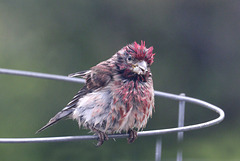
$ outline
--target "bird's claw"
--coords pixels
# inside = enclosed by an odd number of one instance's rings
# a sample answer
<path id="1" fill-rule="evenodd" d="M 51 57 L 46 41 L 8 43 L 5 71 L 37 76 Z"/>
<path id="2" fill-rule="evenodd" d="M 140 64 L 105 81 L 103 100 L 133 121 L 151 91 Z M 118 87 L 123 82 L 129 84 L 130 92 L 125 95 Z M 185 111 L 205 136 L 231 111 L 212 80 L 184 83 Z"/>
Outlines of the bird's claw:
<path id="1" fill-rule="evenodd" d="M 129 144 L 134 142 L 137 138 L 137 131 L 131 129 L 128 131 L 129 135 L 128 139 L 127 139 Z"/>
<path id="2" fill-rule="evenodd" d="M 98 136 L 98 140 L 97 138 L 98 142 L 96 146 L 98 147 L 101 146 L 104 142 L 105 141 L 109 140 L 109 139 L 106 133 L 105 133 L 101 131 L 97 130 L 96 133 Z"/>

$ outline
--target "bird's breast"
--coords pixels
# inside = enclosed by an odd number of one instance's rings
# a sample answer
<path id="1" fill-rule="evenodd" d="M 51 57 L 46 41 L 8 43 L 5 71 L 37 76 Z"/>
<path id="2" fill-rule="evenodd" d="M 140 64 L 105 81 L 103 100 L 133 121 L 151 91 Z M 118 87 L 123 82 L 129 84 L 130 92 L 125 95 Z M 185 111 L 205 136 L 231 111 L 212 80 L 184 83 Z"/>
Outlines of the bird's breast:
<path id="1" fill-rule="evenodd" d="M 117 88 L 113 88 L 113 102 L 114 104 L 120 101 L 121 102 L 125 104 L 132 103 L 139 105 L 140 104 L 147 104 L 147 100 L 151 102 L 153 97 L 153 89 L 151 84 L 147 82 L 141 82 L 130 80 L 132 81 L 115 81 L 113 85 Z"/>
<path id="2" fill-rule="evenodd" d="M 145 126 L 147 122 L 147 120 L 152 114 L 152 110 L 154 107 L 154 103 L 153 88 L 151 84 L 146 82 L 138 82 L 131 80 L 133 81 L 126 81 L 120 82 L 122 81 L 115 82 L 116 89 L 113 89 L 113 96 L 112 113 L 115 113 L 118 120 L 120 120 L 119 123 L 120 129 L 126 129 L 135 127 L 140 129 L 141 128 Z"/>

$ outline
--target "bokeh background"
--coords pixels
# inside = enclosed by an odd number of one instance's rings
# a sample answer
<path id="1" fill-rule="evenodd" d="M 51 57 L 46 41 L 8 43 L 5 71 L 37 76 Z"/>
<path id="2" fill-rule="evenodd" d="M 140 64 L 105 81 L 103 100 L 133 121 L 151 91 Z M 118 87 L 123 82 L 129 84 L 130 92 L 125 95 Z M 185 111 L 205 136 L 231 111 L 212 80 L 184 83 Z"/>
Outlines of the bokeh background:
<path id="1" fill-rule="evenodd" d="M 153 46 L 156 53 L 155 60 L 152 69 L 155 90 L 178 94 L 183 92 L 189 96 L 201 99 L 221 107 L 226 113 L 226 118 L 221 124 L 204 129 L 185 133 L 183 154 L 184 160 L 213 161 L 234 161 L 240 159 L 240 116 L 239 86 L 240 78 L 239 70 L 240 66 L 240 1 L 236 0 L 201 0 L 197 1 L 183 0 L 179 1 L 163 0 L 137 0 L 109 1 L 105 0 L 99 1 L 76 0 L 60 1 L 37 0 L 33 1 L 27 0 L 11 0 L 7 1 L 0 1 L 0 68 L 6 68 L 24 70 L 64 75 L 89 68 L 99 62 L 109 58 L 117 51 L 127 44 L 136 41 L 146 40 L 146 46 Z M 77 123 L 70 120 L 63 121 L 36 136 L 35 132 L 43 125 L 69 101 L 82 85 L 66 82 L 5 75 L 0 75 L 0 137 L 33 137 L 79 135 L 89 134 L 87 130 L 79 130 Z M 134 143 L 130 145 L 123 139 L 111 140 L 107 142 L 100 148 L 95 147 L 96 141 L 88 141 L 61 143 L 11 144 L 0 144 L 0 160 L 18 160 L 31 161 L 50 160 L 54 161 L 73 160 L 97 160 L 101 161 L 110 160 L 124 161 L 135 160 L 147 161 L 154 160 L 155 152 L 155 144 L 157 137 L 141 137 Z M 156 110 L 146 129 L 154 129 L 176 127 L 178 107 L 176 102 L 156 97 Z M 215 113 L 197 106 L 186 104 L 186 125 L 207 121 L 217 117 Z M 163 143 L 162 159 L 166 161 L 176 160 L 177 144 L 176 134 L 162 135 Z"/>

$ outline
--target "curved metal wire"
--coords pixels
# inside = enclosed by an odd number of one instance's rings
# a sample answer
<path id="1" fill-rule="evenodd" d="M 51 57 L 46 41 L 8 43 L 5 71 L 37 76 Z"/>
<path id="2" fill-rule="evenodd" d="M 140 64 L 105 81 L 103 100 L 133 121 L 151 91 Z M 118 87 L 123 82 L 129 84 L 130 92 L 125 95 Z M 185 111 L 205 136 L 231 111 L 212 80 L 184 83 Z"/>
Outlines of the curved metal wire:
<path id="1" fill-rule="evenodd" d="M 155 96 L 163 97 L 166 98 L 178 101 L 183 101 L 199 105 L 215 112 L 219 114 L 219 116 L 215 119 L 206 122 L 193 125 L 183 126 L 185 127 L 172 128 L 156 130 L 144 131 L 138 132 L 138 137 L 145 136 L 160 135 L 170 133 L 187 131 L 200 129 L 215 125 L 219 123 L 224 120 L 225 115 L 223 110 L 216 106 L 204 101 L 198 99 L 185 96 L 177 95 L 164 92 L 156 91 L 155 92 Z M 97 139 L 98 137 L 94 135 L 86 135 L 84 136 L 69 136 L 53 137 L 31 138 L 0 138 L 0 143 L 33 143 L 54 142 L 66 142 L 71 141 L 86 140 L 90 140 Z M 49 74 L 33 72 L 16 70 L 6 69 L 0 68 L 0 74 L 4 74 L 17 75 L 32 77 L 48 79 L 67 81 L 71 82 L 80 83 L 84 83 L 85 81 L 84 79 L 76 78 L 72 78 L 64 76 L 58 75 Z M 129 136 L 128 134 L 115 134 L 113 135 L 108 135 L 110 139 L 111 138 L 125 138 Z"/>

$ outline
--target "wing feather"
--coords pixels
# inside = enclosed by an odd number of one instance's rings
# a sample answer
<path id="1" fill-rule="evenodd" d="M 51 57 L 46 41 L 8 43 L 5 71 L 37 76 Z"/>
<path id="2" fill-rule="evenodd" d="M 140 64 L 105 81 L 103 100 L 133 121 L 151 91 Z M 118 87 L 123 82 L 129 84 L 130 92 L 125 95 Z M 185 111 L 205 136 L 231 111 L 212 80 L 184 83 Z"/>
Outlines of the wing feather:
<path id="1" fill-rule="evenodd" d="M 70 74 L 69 77 L 75 77 L 79 76 L 85 79 L 86 79 L 86 85 L 80 90 L 78 92 L 73 98 L 67 105 L 65 108 L 64 108 L 53 117 L 52 117 L 46 125 L 39 129 L 36 133 L 40 132 L 53 125 L 63 118 L 72 114 L 72 113 L 77 106 L 77 104 L 80 98 L 84 97 L 87 94 L 92 92 L 97 89 L 104 87 L 110 82 L 113 77 L 112 76 L 112 69 L 107 62 L 103 62 L 91 68 L 91 70 L 82 71 Z"/>

